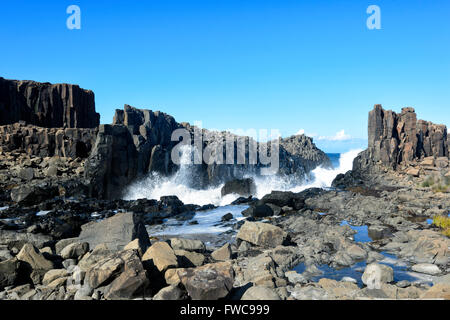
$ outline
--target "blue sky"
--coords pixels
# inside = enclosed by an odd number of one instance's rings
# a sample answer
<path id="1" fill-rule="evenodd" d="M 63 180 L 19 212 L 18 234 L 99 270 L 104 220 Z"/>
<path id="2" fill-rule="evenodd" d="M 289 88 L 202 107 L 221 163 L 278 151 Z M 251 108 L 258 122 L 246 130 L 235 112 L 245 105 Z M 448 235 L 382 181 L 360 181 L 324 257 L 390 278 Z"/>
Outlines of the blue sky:
<path id="1" fill-rule="evenodd" d="M 95 92 L 97 109 L 101 114 L 101 123 L 110 123 L 115 110 L 126 103 L 137 107 L 163 111 L 172 115 L 179 121 L 202 121 L 204 127 L 218 129 L 279 129 L 284 137 L 302 130 L 310 134 L 316 134 L 315 140 L 328 151 L 343 151 L 353 143 L 367 139 L 367 112 L 377 103 L 398 111 L 405 106 L 414 106 L 420 118 L 450 125 L 450 4 L 449 0 L 329 1 L 262 1 L 229 0 L 187 1 L 157 0 L 99 1 L 34 1 L 2 1 L 0 8 L 0 35 L 3 43 L 0 52 L 0 76 L 12 79 L 27 79 L 39 81 L 76 83 Z M 66 25 L 66 8 L 73 3 L 81 8 L 81 30 L 67 30 Z M 370 30 L 366 28 L 367 6 L 377 4 L 381 10 L 381 30 Z M 344 139 L 333 141 L 342 130 Z"/>

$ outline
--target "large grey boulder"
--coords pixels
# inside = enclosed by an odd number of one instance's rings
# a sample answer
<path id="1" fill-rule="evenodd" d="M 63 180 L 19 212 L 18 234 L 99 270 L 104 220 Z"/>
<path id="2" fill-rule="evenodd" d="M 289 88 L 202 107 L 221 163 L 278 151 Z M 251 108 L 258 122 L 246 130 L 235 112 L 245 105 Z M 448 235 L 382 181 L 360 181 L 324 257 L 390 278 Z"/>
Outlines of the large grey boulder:
<path id="1" fill-rule="evenodd" d="M 142 261 L 150 261 L 157 268 L 159 272 L 165 272 L 169 268 L 178 268 L 178 260 L 173 249 L 165 242 L 156 242 L 146 251 L 142 258 Z"/>
<path id="2" fill-rule="evenodd" d="M 17 284 L 20 278 L 20 274 L 21 266 L 22 262 L 16 258 L 14 258 L 1 262 L 0 263 L 0 291 L 4 289 L 5 287 L 12 286 Z"/>
<path id="3" fill-rule="evenodd" d="M 363 283 L 370 289 L 381 289 L 383 283 L 388 283 L 393 282 L 393 269 L 386 265 L 376 263 L 372 263 L 367 266 L 363 274 L 362 279 Z"/>
<path id="4" fill-rule="evenodd" d="M 220 263 L 208 264 L 200 267 L 194 268 L 183 269 L 177 272 L 181 282 L 186 289 L 190 297 L 194 300 L 215 300 L 225 298 L 229 293 L 233 286 L 234 278 L 234 271 L 231 262 L 218 262 Z"/>
<path id="5" fill-rule="evenodd" d="M 237 234 L 237 238 L 241 240 L 246 241 L 258 246 L 273 248 L 284 243 L 287 238 L 288 234 L 280 228 L 276 226 L 267 223 L 257 222 L 252 222 L 246 221 Z"/>
<path id="6" fill-rule="evenodd" d="M 123 254 L 127 256 L 122 271 L 118 277 L 113 280 L 105 294 L 105 298 L 109 300 L 114 300 L 131 299 L 145 289 L 149 282 L 146 272 L 138 256 L 133 249 L 129 255 L 130 250 Z"/>
<path id="7" fill-rule="evenodd" d="M 274 215 L 274 211 L 273 210 L 269 205 L 263 204 L 258 204 L 251 206 L 247 209 L 243 211 L 242 210 L 242 215 L 248 217 L 260 218 L 269 217 Z"/>
<path id="8" fill-rule="evenodd" d="M 27 243 L 29 243 L 40 249 L 47 246 L 51 243 L 53 239 L 48 235 L 36 234 L 6 230 L 0 230 L 0 245 L 6 245 L 10 248 L 16 248 L 19 250 Z"/>
<path id="9" fill-rule="evenodd" d="M 134 297 L 144 289 L 148 283 L 147 275 L 136 251 L 134 250 L 125 250 L 106 257 L 95 264 L 86 272 L 85 279 L 85 284 L 90 288 L 95 289 L 108 284 L 105 294 L 105 298 L 111 300 L 129 299 Z"/>
<path id="10" fill-rule="evenodd" d="M 206 250 L 206 246 L 205 245 L 202 241 L 198 240 L 191 239 L 175 238 L 171 238 L 169 242 L 171 247 L 175 250 L 183 250 L 200 252 L 200 253 L 205 251 Z"/>
<path id="11" fill-rule="evenodd" d="M 150 242 L 148 234 L 140 216 L 134 213 L 118 213 L 116 215 L 99 222 L 91 222 L 82 226 L 82 230 L 78 238 L 78 242 L 85 242 L 89 243 L 90 248 L 94 248 L 100 244 L 105 244 L 109 250 L 118 251 L 122 250 L 128 243 L 138 238 L 143 245 L 143 246 L 150 247 Z"/>
<path id="12" fill-rule="evenodd" d="M 246 290 L 244 294 L 241 299 L 242 300 L 281 300 L 278 294 L 273 289 L 261 286 L 253 286 Z"/>

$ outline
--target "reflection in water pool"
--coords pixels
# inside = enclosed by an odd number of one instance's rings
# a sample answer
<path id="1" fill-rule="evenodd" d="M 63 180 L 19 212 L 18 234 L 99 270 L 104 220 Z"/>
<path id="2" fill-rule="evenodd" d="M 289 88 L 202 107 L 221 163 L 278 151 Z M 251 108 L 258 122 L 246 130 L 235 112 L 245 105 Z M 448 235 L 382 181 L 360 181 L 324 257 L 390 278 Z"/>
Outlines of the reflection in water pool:
<path id="1" fill-rule="evenodd" d="M 365 243 L 373 241 L 372 240 L 368 234 L 368 226 L 364 225 L 365 226 L 354 226 L 350 225 L 347 221 L 344 220 L 340 225 L 343 226 L 347 225 L 350 226 L 351 229 L 356 231 L 357 232 L 354 236 L 354 240 L 357 242 Z"/>

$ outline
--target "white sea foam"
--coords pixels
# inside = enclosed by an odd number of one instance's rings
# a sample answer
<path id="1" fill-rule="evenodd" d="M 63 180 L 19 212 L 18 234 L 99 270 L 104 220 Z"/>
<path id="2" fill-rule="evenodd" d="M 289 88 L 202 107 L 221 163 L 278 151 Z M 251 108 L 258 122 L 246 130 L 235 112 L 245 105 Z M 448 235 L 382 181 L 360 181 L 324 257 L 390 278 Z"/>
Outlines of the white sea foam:
<path id="1" fill-rule="evenodd" d="M 132 184 L 126 191 L 124 199 L 129 200 L 133 200 L 145 198 L 150 199 L 159 199 L 161 196 L 176 195 L 182 202 L 201 205 L 210 204 L 221 206 L 229 204 L 240 196 L 233 194 L 222 197 L 221 192 L 222 186 L 199 190 L 191 187 L 193 181 L 199 178 L 195 170 L 193 165 L 185 164 L 191 155 L 191 152 L 183 152 L 182 156 L 180 169 L 172 177 L 163 177 L 158 174 L 153 172 L 143 179 Z M 256 193 L 256 197 L 260 198 L 274 190 L 285 191 L 299 192 L 308 188 L 317 187 L 321 188 L 330 187 L 333 180 L 338 174 L 347 172 L 352 169 L 353 160 L 361 150 L 354 150 L 341 154 L 338 167 L 330 169 L 319 167 L 312 171 L 311 178 L 307 181 L 292 181 L 292 178 L 284 178 L 274 175 L 253 177 L 257 188 Z"/>
<path id="2" fill-rule="evenodd" d="M 167 219 L 163 225 L 149 226 L 148 227 L 149 234 L 153 236 L 158 236 L 162 235 L 169 236 L 187 235 L 194 234 L 219 234 L 231 230 L 230 226 L 223 225 L 221 222 L 221 217 L 228 213 L 232 214 L 234 219 L 238 221 L 244 219 L 241 213 L 244 210 L 249 207 L 246 205 L 238 205 L 234 206 L 224 206 L 209 210 L 198 212 L 197 211 L 193 220 L 197 220 L 200 224 L 190 224 L 191 221 L 180 222 L 175 219 Z"/>

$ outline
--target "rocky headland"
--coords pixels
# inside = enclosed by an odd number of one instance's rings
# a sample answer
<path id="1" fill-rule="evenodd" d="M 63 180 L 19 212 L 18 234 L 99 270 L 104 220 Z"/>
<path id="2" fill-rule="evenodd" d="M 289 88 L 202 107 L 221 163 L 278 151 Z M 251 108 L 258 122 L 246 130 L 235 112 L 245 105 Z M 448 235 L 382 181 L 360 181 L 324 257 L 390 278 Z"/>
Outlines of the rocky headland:
<path id="1" fill-rule="evenodd" d="M 216 244 L 191 237 L 159 237 L 152 234 L 152 226 L 163 226 L 167 218 L 195 223 L 195 214 L 215 209 L 212 205 L 185 204 L 171 194 L 159 199 L 121 200 L 121 191 L 135 179 L 150 172 L 171 176 L 178 168 L 168 160 L 174 144 L 170 139 L 172 131 L 180 127 L 194 129 L 189 124 L 179 123 L 167 114 L 125 106 L 124 110 L 118 110 L 111 125 L 99 125 L 88 98 L 67 100 L 69 85 L 31 84 L 0 79 L 0 188 L 0 299 L 19 300 L 114 300 L 119 299 L 186 300 L 226 299 L 240 300 L 365 299 L 450 299 L 449 231 L 450 187 L 449 143 L 446 126 L 418 120 L 413 108 L 405 108 L 399 115 L 378 105 L 369 113 L 369 147 L 354 160 L 353 171 L 337 176 L 331 189 L 308 189 L 299 193 L 275 191 L 259 199 L 253 197 L 254 181 L 244 179 L 244 173 L 263 166 L 234 168 L 230 165 L 197 165 L 199 179 L 193 182 L 198 188 L 225 183 L 222 194 L 237 193 L 243 195 L 232 204 L 245 206 L 240 220 L 230 213 L 223 216 L 220 224 L 231 227 Z M 305 135 L 280 140 L 280 174 L 293 175 L 303 180 L 318 165 L 329 165 L 329 158 Z M 72 121 L 76 110 L 91 110 L 91 119 Z M 217 133 L 206 145 L 225 138 L 230 133 Z M 11 110 L 20 110 L 14 116 L 2 117 Z M 76 87 L 75 91 L 91 94 Z"/>

